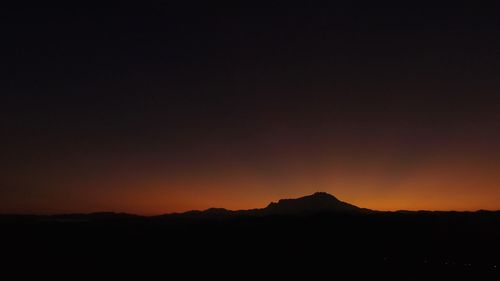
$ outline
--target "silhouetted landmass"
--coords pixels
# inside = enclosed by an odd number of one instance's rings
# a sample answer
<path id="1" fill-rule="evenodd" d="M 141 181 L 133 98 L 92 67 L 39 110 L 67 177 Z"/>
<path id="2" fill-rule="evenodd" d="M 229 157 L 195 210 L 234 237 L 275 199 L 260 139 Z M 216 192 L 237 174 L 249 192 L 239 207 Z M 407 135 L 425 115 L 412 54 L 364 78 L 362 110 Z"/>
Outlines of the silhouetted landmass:
<path id="1" fill-rule="evenodd" d="M 269 214 L 307 214 L 323 212 L 357 212 L 370 211 L 366 209 L 362 209 L 358 207 L 339 200 L 334 196 L 324 192 L 317 192 L 315 194 L 296 199 L 284 199 L 280 200 L 276 203 L 271 203 L 264 209 L 264 213 Z"/>
<path id="2" fill-rule="evenodd" d="M 295 199 L 282 199 L 277 202 L 271 202 L 267 207 L 260 209 L 240 210 L 234 211 L 221 208 L 212 208 L 202 211 L 196 210 L 178 214 L 169 214 L 160 216 L 166 218 L 170 217 L 185 218 L 219 218 L 250 217 L 258 217 L 278 215 L 292 215 L 301 216 L 322 213 L 363 213 L 372 212 L 371 210 L 361 208 L 339 200 L 334 196 L 324 192 L 318 192 L 311 195 Z"/>
<path id="3" fill-rule="evenodd" d="M 359 279 L 362 275 L 385 280 L 498 280 L 498 267 L 500 263 L 500 211 L 457 212 L 411 211 L 383 212 L 364 209 L 341 201 L 327 193 L 317 193 L 301 198 L 280 200 L 261 209 L 233 211 L 219 208 L 149 217 L 118 213 L 73 214 L 46 216 L 24 215 L 0 215 L 3 264 L 5 269 L 14 270 L 18 276 L 47 274 L 71 280 L 86 274 L 89 281 L 107 272 L 114 281 L 120 276 L 132 277 L 135 272 L 138 279 L 145 279 L 148 274 L 160 275 L 164 279 L 171 279 L 175 276 L 191 277 L 239 279 L 245 277 L 264 279 L 274 276 L 280 279 L 301 276 L 307 280 L 329 279 L 334 280 Z"/>

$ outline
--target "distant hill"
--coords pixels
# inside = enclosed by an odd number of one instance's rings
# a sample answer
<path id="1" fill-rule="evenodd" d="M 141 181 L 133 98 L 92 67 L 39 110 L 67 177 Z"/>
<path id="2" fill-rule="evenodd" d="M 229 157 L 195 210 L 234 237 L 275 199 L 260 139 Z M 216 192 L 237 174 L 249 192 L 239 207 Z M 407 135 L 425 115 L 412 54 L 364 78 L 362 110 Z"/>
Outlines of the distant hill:
<path id="1" fill-rule="evenodd" d="M 351 204 L 341 201 L 334 196 L 325 192 L 316 192 L 316 193 L 303 197 L 292 199 L 282 199 L 277 202 L 271 202 L 267 207 L 259 209 L 243 210 L 234 211 L 221 208 L 212 208 L 202 211 L 197 210 L 180 213 L 163 215 L 162 217 L 195 218 L 224 218 L 242 216 L 260 216 L 283 215 L 308 215 L 320 213 L 362 213 L 373 212 L 372 210 L 361 208 Z"/>
<path id="2" fill-rule="evenodd" d="M 302 197 L 295 199 L 280 199 L 277 203 L 273 202 L 261 211 L 266 214 L 303 214 L 323 212 L 366 212 L 371 210 L 361 208 L 356 206 L 339 200 L 334 196 L 325 192 L 318 192 L 311 195 Z"/>
<path id="3" fill-rule="evenodd" d="M 0 221 L 35 221 L 58 222 L 74 222 L 97 221 L 124 220 L 128 220 L 133 219 L 142 218 L 142 216 L 131 214 L 126 213 L 106 212 L 95 212 L 93 213 L 72 213 L 68 214 L 46 215 L 34 215 L 12 214 L 8 214 L 0 215 Z"/>

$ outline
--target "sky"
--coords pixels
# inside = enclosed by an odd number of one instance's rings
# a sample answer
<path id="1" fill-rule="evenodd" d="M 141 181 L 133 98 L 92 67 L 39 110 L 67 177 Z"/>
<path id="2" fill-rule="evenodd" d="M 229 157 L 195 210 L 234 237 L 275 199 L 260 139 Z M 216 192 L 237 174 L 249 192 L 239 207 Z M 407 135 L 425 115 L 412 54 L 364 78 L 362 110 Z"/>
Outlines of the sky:
<path id="1" fill-rule="evenodd" d="M 0 18 L 2 42 L 0 47 L 2 82 L 0 86 L 0 213 L 49 213 L 116 211 L 143 214 L 157 214 L 215 207 L 246 209 L 266 206 L 269 202 L 324 191 L 352 204 L 378 210 L 459 210 L 500 209 L 500 5 L 495 3 L 454 4 L 426 6 L 420 2 L 372 5 L 359 1 L 306 4 L 293 1 L 269 1 L 263 6 L 253 3 L 219 5 L 195 1 L 179 1 L 184 3 L 101 6 L 6 6 Z"/>

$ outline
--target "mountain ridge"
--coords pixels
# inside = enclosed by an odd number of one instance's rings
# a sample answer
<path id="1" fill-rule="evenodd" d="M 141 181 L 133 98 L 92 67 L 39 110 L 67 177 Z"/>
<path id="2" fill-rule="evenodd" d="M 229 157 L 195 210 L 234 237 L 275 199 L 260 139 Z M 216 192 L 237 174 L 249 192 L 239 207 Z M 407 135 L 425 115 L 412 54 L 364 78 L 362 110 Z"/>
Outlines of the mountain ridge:
<path id="1" fill-rule="evenodd" d="M 150 216 L 119 212 L 107 212 L 75 213 L 46 215 L 26 214 L 0 214 L 0 221 L 20 220 L 25 221 L 48 221 L 69 222 L 92 221 L 125 220 L 146 219 L 221 219 L 243 217 L 289 216 L 306 216 L 320 214 L 382 214 L 386 213 L 391 214 L 408 214 L 431 215 L 447 214 L 451 215 L 456 214 L 462 215 L 473 214 L 500 214 L 500 210 L 452 211 L 417 210 L 413 211 L 409 210 L 383 211 L 369 209 L 360 207 L 340 200 L 336 197 L 326 192 L 315 192 L 315 193 L 296 198 L 290 198 L 280 199 L 274 202 L 270 202 L 266 207 L 240 210 L 232 210 L 214 207 L 203 210 L 190 210 L 185 212 L 169 213 Z"/>
<path id="2" fill-rule="evenodd" d="M 377 211 L 359 207 L 342 201 L 330 194 L 325 192 L 315 192 L 315 193 L 297 198 L 281 199 L 276 202 L 270 202 L 266 207 L 244 210 L 230 210 L 222 208 L 211 208 L 204 210 L 194 210 L 181 213 L 165 214 L 161 217 L 176 217 L 199 218 L 221 218 L 241 216 L 261 216 L 284 215 L 310 215 L 320 213 L 340 213 L 344 214 L 348 213 L 355 214 L 375 212 Z"/>

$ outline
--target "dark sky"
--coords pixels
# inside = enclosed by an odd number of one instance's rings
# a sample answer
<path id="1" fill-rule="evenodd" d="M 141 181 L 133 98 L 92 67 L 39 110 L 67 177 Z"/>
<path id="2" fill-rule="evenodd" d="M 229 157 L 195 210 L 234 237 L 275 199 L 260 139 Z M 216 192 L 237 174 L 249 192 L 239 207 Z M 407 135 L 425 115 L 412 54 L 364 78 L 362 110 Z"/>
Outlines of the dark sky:
<path id="1" fill-rule="evenodd" d="M 153 4 L 88 7 L 7 7 L 1 11 L 1 58 L 2 82 L 0 86 L 0 212 L 27 212 L 42 213 L 114 210 L 148 214 L 213 207 L 242 208 L 259 207 L 279 198 L 298 196 L 320 190 L 329 192 L 346 201 L 373 209 L 500 209 L 500 5 L 490 2 L 425 6 L 421 4 L 375 5 L 357 1 L 333 1 L 329 4 L 300 4 L 289 1 L 267 1 L 267 5 L 243 4 L 216 5 L 200 1 L 178 1 L 184 4 Z"/>

